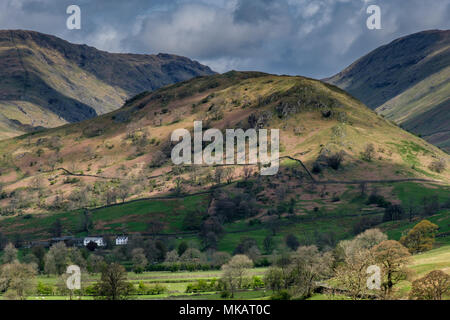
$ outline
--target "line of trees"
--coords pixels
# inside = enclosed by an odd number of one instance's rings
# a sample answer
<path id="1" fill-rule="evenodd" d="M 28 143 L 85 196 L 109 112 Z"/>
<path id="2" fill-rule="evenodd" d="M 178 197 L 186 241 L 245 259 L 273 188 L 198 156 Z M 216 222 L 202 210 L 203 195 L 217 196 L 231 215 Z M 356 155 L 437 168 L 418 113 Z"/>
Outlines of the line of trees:
<path id="1" fill-rule="evenodd" d="M 164 288 L 149 288 L 143 282 L 136 287 L 128 282 L 126 270 L 120 262 L 128 261 L 133 271 L 139 273 L 157 265 L 171 271 L 185 270 L 199 270 L 203 268 L 222 268 L 222 278 L 216 283 L 199 283 L 190 287 L 191 292 L 205 290 L 220 290 L 223 297 L 234 297 L 237 290 L 264 287 L 273 291 L 272 299 L 308 298 L 319 288 L 326 288 L 335 293 L 343 293 L 353 299 L 361 299 L 374 297 L 386 299 L 393 297 L 395 285 L 401 281 L 413 277 L 406 267 L 409 262 L 412 254 L 432 249 L 438 226 L 424 219 L 406 233 L 399 241 L 389 240 L 385 234 L 377 229 L 369 229 L 359 234 L 354 239 L 340 241 L 335 247 L 325 246 L 321 249 L 314 245 L 301 245 L 296 236 L 292 234 L 286 236 L 284 244 L 275 248 L 271 237 L 264 239 L 265 251 L 271 250 L 272 254 L 263 258 L 256 241 L 252 238 L 244 237 L 234 250 L 234 257 L 227 253 L 210 250 L 202 251 L 186 242 L 182 242 L 170 249 L 162 241 L 155 239 L 132 238 L 127 246 L 116 247 L 111 250 L 101 250 L 91 252 L 84 248 L 68 247 L 62 242 L 56 243 L 47 251 L 41 247 L 34 247 L 18 261 L 18 251 L 13 244 L 7 243 L 3 249 L 0 271 L 0 291 L 6 299 L 24 299 L 33 292 L 45 293 L 55 291 L 42 283 L 35 282 L 38 273 L 61 276 L 65 274 L 67 266 L 73 264 L 80 266 L 84 273 L 100 274 L 100 281 L 83 289 L 83 294 L 92 295 L 99 299 L 124 299 L 131 295 L 142 293 L 156 294 L 164 291 Z M 413 281 L 410 299 L 440 299 L 448 293 L 448 274 L 434 271 L 424 277 Z M 380 268 L 380 290 L 369 289 L 367 271 L 373 264 Z M 263 279 L 257 277 L 249 278 L 249 269 L 260 264 L 264 260 L 270 260 L 270 266 Z M 63 280 L 58 285 L 60 292 L 67 292 Z"/>

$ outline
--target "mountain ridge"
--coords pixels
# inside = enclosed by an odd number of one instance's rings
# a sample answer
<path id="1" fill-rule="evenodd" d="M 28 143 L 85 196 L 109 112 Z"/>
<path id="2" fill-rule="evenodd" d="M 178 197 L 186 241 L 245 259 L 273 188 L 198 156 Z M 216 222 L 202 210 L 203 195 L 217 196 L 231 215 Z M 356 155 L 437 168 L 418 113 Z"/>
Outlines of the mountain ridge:
<path id="1" fill-rule="evenodd" d="M 450 103 L 450 30 L 428 30 L 399 38 L 368 53 L 337 74 L 324 80 L 345 90 L 379 113 L 410 131 L 423 136 L 448 152 L 450 151 L 450 133 L 442 133 L 441 128 L 450 128 L 450 122 L 448 118 Z M 435 136 L 429 133 L 437 130 L 440 134 Z M 435 120 L 431 121 L 430 115 L 434 115 Z"/>
<path id="2" fill-rule="evenodd" d="M 188 79 L 196 76 L 214 74 L 210 68 L 188 58 L 167 54 L 147 55 L 116 53 L 110 53 L 85 45 L 74 44 L 54 36 L 26 30 L 0 30 L 0 58 L 6 66 L 0 69 L 0 102 L 2 114 L 7 118 L 31 127 L 53 127 L 72 122 L 77 122 L 119 108 L 126 100 L 143 91 L 156 89 L 163 86 Z M 0 125 L 0 129 L 4 129 L 3 138 L 25 133 L 3 121 Z M 37 116 L 43 109 L 52 114 L 52 116 Z M 34 112 L 33 116 L 26 115 Z"/>

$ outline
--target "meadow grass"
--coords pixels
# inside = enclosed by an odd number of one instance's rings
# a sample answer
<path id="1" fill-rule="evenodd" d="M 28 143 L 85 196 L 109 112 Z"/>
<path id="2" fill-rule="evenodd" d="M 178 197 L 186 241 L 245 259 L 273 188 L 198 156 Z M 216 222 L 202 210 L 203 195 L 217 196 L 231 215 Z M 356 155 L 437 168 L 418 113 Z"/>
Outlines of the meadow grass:
<path id="1" fill-rule="evenodd" d="M 441 270 L 450 275 L 450 245 L 446 245 L 420 254 L 413 255 L 407 268 L 412 272 L 408 276 L 408 280 L 403 280 L 395 286 L 395 297 L 401 299 L 405 299 L 407 298 L 412 285 L 412 281 L 422 277 L 434 270 Z M 447 295 L 444 299 L 450 299 Z"/>
<path id="2" fill-rule="evenodd" d="M 125 229 L 129 232 L 145 232 L 147 228 L 147 223 L 153 219 L 157 219 L 165 224 L 166 228 L 162 233 L 182 232 L 182 226 L 184 218 L 196 210 L 206 209 L 207 201 L 207 195 L 193 195 L 181 199 L 159 200 L 140 200 L 103 208 L 90 210 L 91 215 L 94 226 L 92 232 L 94 234 L 102 234 L 107 233 L 118 234 L 123 233 Z M 21 216 L 5 218 L 1 220 L 1 230 L 10 233 L 16 233 L 21 234 L 31 239 L 39 239 L 51 237 L 48 232 L 49 227 L 58 219 L 60 219 L 66 231 L 79 236 L 85 236 L 85 232 L 80 232 L 80 227 L 82 215 L 82 210 L 71 211 L 49 214 L 34 214 L 30 216 Z"/>
<path id="3" fill-rule="evenodd" d="M 166 287 L 166 292 L 156 295 L 136 295 L 128 297 L 131 299 L 178 299 L 201 300 L 223 300 L 220 292 L 186 293 L 187 286 L 201 279 L 206 281 L 220 278 L 222 273 L 220 270 L 210 270 L 212 271 L 183 272 L 165 272 L 161 271 L 153 272 L 146 272 L 139 274 L 129 272 L 127 275 L 128 280 L 136 286 L 140 281 L 147 285 L 151 285 L 157 283 Z M 442 270 L 450 274 L 450 246 L 443 246 L 430 251 L 412 256 L 408 268 L 411 272 L 407 280 L 403 280 L 396 285 L 394 291 L 394 297 L 398 299 L 403 299 L 407 298 L 413 280 L 422 277 L 432 270 Z M 272 294 L 271 290 L 260 289 L 254 290 L 240 291 L 236 292 L 234 300 L 254 300 L 269 299 Z M 348 300 L 349 296 L 341 295 L 315 294 L 307 300 Z M 55 286 L 61 281 L 59 277 L 39 275 L 36 281 Z M 35 295 L 28 298 L 31 300 L 69 300 L 68 296 L 46 296 L 44 297 Z M 94 275 L 84 275 L 82 285 L 91 285 L 99 280 L 99 274 Z M 248 270 L 248 276 L 263 276 L 268 268 L 253 268 Z M 82 296 L 80 300 L 93 300 L 92 296 Z M 75 300 L 79 298 L 74 297 Z"/>

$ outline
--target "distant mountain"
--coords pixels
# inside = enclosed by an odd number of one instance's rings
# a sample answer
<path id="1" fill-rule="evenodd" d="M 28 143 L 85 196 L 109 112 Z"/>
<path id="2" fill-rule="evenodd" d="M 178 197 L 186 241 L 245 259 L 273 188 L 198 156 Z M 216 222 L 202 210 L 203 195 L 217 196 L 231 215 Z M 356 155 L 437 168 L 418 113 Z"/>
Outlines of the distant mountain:
<path id="1" fill-rule="evenodd" d="M 188 58 L 166 54 L 150 55 L 128 54 L 114 54 L 98 50 L 86 45 L 76 45 L 56 37 L 31 31 L 15 30 L 0 30 L 0 139 L 17 135 L 40 127 L 53 127 L 68 123 L 81 121 L 120 108 L 128 98 L 144 91 L 150 91 L 171 84 L 198 76 L 215 74 L 210 68 Z"/>
<path id="2" fill-rule="evenodd" d="M 422 136 L 428 141 L 442 148 L 448 152 L 450 151 L 450 30 L 431 30 L 410 35 L 396 40 L 373 51 L 358 60 L 341 72 L 325 81 L 338 86 L 356 97 L 385 117 L 396 122 L 406 129 Z"/>

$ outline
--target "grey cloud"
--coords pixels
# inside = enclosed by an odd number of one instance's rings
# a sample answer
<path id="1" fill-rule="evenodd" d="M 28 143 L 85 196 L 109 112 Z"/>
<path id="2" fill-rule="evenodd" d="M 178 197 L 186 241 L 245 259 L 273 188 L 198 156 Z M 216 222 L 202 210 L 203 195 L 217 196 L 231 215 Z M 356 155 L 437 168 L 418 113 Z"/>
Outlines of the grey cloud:
<path id="1" fill-rule="evenodd" d="M 241 0 L 237 2 L 235 11 L 233 13 L 234 22 L 241 23 L 239 22 L 253 23 L 257 23 L 263 21 L 269 20 L 272 15 L 273 15 L 275 10 L 277 10 L 277 2 L 273 0 Z"/>
<path id="2" fill-rule="evenodd" d="M 29 29 L 54 34 L 72 42 L 89 44 L 108 51 L 147 53 L 167 52 L 187 56 L 209 65 L 219 72 L 231 69 L 246 70 L 257 70 L 281 74 L 299 74 L 318 78 L 332 75 L 369 51 L 398 37 L 428 29 L 448 29 L 450 25 L 450 0 L 408 0 L 406 6 L 404 0 L 206 0 L 176 0 L 170 1 L 156 0 L 1 0 L 0 5 L 0 29 Z M 66 15 L 65 10 L 69 4 L 79 4 L 82 10 L 82 30 L 70 31 L 65 28 Z M 382 13 L 382 30 L 369 31 L 366 27 L 366 9 L 369 4 L 381 5 Z"/>

